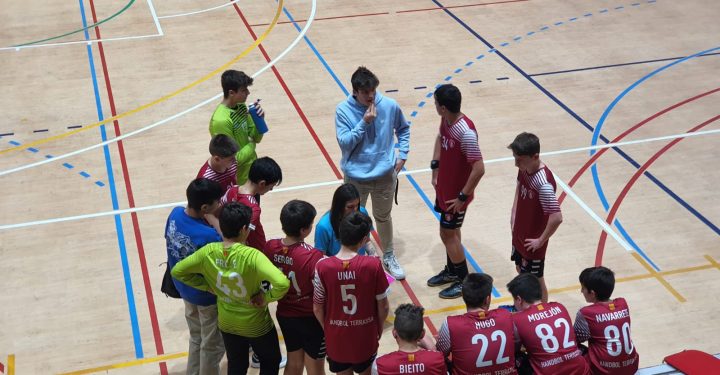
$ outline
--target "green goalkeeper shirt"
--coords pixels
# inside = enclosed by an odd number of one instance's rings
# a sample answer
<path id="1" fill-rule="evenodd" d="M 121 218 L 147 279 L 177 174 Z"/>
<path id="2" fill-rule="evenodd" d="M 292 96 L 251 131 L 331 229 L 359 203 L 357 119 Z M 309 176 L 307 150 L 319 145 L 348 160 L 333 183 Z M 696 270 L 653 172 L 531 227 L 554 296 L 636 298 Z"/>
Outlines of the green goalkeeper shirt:
<path id="1" fill-rule="evenodd" d="M 241 336 L 254 338 L 264 335 L 272 329 L 273 322 L 266 303 L 265 307 L 255 307 L 250 303 L 251 297 L 262 292 L 267 303 L 281 299 L 289 289 L 290 281 L 261 251 L 237 242 L 227 249 L 221 242 L 206 245 L 175 265 L 171 273 L 174 278 L 196 289 L 212 292 L 217 295 L 218 315 L 218 324 L 221 331 Z M 264 292 L 261 283 L 267 280 L 271 286 L 270 290 Z"/>
<path id="2" fill-rule="evenodd" d="M 262 140 L 262 134 L 259 133 L 248 111 L 248 106 L 244 103 L 239 103 L 234 108 L 230 108 L 221 103 L 215 110 L 211 118 L 209 128 L 210 135 L 224 134 L 233 138 L 239 144 L 239 150 L 236 154 L 236 159 L 238 164 L 237 175 L 237 182 L 240 186 L 247 180 L 249 169 L 253 161 L 257 159 L 255 148 L 257 143 Z"/>

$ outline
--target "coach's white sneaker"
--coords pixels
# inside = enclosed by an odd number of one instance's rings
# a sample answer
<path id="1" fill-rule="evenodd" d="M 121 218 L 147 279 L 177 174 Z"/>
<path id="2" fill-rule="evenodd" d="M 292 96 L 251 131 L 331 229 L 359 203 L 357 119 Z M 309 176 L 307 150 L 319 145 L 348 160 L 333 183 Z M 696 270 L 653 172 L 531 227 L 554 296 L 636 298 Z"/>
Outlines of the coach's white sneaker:
<path id="1" fill-rule="evenodd" d="M 387 253 L 383 255 L 382 262 L 388 272 L 393 277 L 398 280 L 402 280 L 406 278 L 405 272 L 398 262 L 394 254 L 395 253 Z"/>

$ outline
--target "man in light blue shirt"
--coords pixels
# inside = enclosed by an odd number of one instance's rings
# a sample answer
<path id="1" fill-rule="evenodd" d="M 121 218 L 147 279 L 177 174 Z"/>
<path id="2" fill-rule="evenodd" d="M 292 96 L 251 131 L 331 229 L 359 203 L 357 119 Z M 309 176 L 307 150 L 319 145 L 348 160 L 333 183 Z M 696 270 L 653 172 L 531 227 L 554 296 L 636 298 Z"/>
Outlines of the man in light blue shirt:
<path id="1" fill-rule="evenodd" d="M 373 216 L 375 220 L 383 252 L 383 264 L 390 274 L 397 279 L 405 279 L 405 273 L 394 255 L 392 218 L 391 214 L 393 198 L 397 184 L 397 174 L 405 164 L 409 150 L 410 129 L 409 125 L 396 101 L 377 92 L 379 81 L 377 77 L 365 67 L 359 67 L 352 75 L 351 80 L 353 91 L 352 95 L 338 105 L 336 111 L 336 135 L 342 153 L 341 166 L 345 182 L 355 185 L 361 194 L 361 205 L 365 206 L 369 195 L 372 200 Z M 395 152 L 395 137 L 399 146 Z"/>

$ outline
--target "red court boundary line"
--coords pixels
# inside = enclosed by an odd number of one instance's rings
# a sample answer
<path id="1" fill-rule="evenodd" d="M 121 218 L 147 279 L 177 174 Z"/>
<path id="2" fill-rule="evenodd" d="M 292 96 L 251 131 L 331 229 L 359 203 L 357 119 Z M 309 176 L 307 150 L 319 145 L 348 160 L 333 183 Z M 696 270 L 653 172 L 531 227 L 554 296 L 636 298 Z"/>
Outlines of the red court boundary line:
<path id="1" fill-rule="evenodd" d="M 136 212 L 132 212 L 131 217 L 136 243 L 145 291 L 156 350 L 157 355 L 162 355 L 164 352 L 154 300 L 152 288 L 149 279 L 149 275 L 142 237 Z M 117 142 L 120 161 L 129 204 L 130 208 L 135 208 L 135 203 L 123 144 L 122 140 Z M 113 117 L 117 115 L 110 79 L 102 41 L 97 41 L 107 93 L 111 111 Z M 161 375 L 167 375 L 168 371 L 166 362 L 159 362 Z M 97 23 L 96 13 L 93 0 L 89 0 L 93 21 Z M 113 123 L 116 137 L 121 135 L 119 123 L 116 119 Z M 100 27 L 96 27 L 95 32 L 98 40 L 101 40 Z"/>
<path id="2" fill-rule="evenodd" d="M 342 179 L 342 175 L 333 162 L 329 154 L 320 140 L 309 121 L 282 77 L 276 67 L 272 66 L 271 68 L 274 74 L 299 115 L 310 134 L 331 168 L 337 179 Z M 254 40 L 258 39 L 252 28 L 236 3 L 232 3 L 245 26 L 250 33 Z M 261 43 L 257 46 L 268 63 L 272 61 Z"/>
<path id="3" fill-rule="evenodd" d="M 397 14 L 428 11 L 432 11 L 448 9 L 472 7 L 492 5 L 521 2 L 526 2 L 531 0 L 510 0 L 506 1 L 499 1 L 495 2 L 471 4 L 451 6 L 405 10 L 393 12 Z M 391 14 L 388 10 L 387 12 L 369 13 L 329 17 L 315 18 L 314 21 L 342 19 L 355 18 L 385 15 L 389 15 Z M 266 23 L 259 24 L 252 24 L 251 27 L 265 26 L 269 25 Z M 276 24 L 287 24 L 292 23 L 292 21 L 283 21 Z M 305 22 L 308 20 L 297 20 L 294 22 Z"/>
<path id="4" fill-rule="evenodd" d="M 273 65 L 272 70 L 300 116 L 315 142 L 338 179 L 341 180 L 343 177 L 337 167 L 328 154 L 322 142 L 317 135 L 309 122 L 277 69 Z M 422 306 L 406 280 L 399 280 L 412 302 L 418 306 Z M 252 29 L 252 25 L 249 24 L 237 4 L 233 5 L 253 39 L 257 39 L 256 35 Z M 272 61 L 261 43 L 257 46 L 268 63 Z M 437 331 L 431 320 L 425 316 L 425 321 L 432 333 L 436 335 Z M 380 243 L 377 232 L 373 231 L 373 236 L 380 247 Z"/>
<path id="5" fill-rule="evenodd" d="M 684 105 L 699 99 L 708 95 L 710 95 L 720 91 L 720 87 L 692 97 L 684 100 L 662 110 L 636 124 L 619 135 L 609 142 L 614 143 L 618 142 L 631 133 L 655 119 L 663 115 Z M 602 156 L 602 155 L 611 148 L 603 148 L 593 155 L 577 172 L 568 183 L 568 186 L 573 187 L 582 175 L 586 172 L 588 168 L 596 162 L 598 158 Z M 563 192 L 559 199 L 559 203 L 562 204 L 568 193 Z"/>
<path id="6" fill-rule="evenodd" d="M 685 138 L 677 138 L 667 144 L 650 158 L 636 171 L 622 190 L 616 199 L 608 214 L 606 221 L 608 223 L 612 223 L 622 202 L 641 175 L 662 155 L 675 145 Z M 598 243 L 595 265 L 598 266 L 602 264 L 602 259 L 607 237 L 607 233 L 602 230 Z M 720 114 L 713 117 L 698 125 L 689 130 L 688 133 L 694 132 L 712 123 L 720 118 Z"/>

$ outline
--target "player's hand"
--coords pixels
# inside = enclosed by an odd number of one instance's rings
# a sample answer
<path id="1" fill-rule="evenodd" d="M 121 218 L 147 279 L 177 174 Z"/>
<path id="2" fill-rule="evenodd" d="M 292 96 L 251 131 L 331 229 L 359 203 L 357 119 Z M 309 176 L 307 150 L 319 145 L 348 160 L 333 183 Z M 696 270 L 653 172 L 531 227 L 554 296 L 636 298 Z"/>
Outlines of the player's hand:
<path id="1" fill-rule="evenodd" d="M 534 252 L 539 249 L 543 246 L 544 242 L 542 241 L 538 238 L 534 239 L 527 239 L 524 241 L 525 247 L 528 251 L 533 252 Z"/>
<path id="2" fill-rule="evenodd" d="M 448 200 L 444 203 L 448 204 L 447 212 L 451 213 L 455 213 L 462 212 L 466 202 L 463 202 L 456 198 L 451 200 Z"/>
<path id="3" fill-rule="evenodd" d="M 265 302 L 264 294 L 262 291 L 252 296 L 250 302 L 254 307 L 258 307 L 259 308 L 264 307 L 266 303 Z"/>
<path id="4" fill-rule="evenodd" d="M 400 172 L 405 164 L 406 160 L 401 159 L 397 159 L 394 169 L 396 173 L 400 173 Z"/>
<path id="5" fill-rule="evenodd" d="M 254 103 L 254 106 L 256 110 L 257 115 L 260 117 L 264 117 L 265 114 L 263 109 L 260 104 L 259 100 Z"/>
<path id="6" fill-rule="evenodd" d="M 367 124 L 372 124 L 372 123 L 377 116 L 375 104 L 371 103 L 365 113 L 363 117 L 363 121 Z"/>

